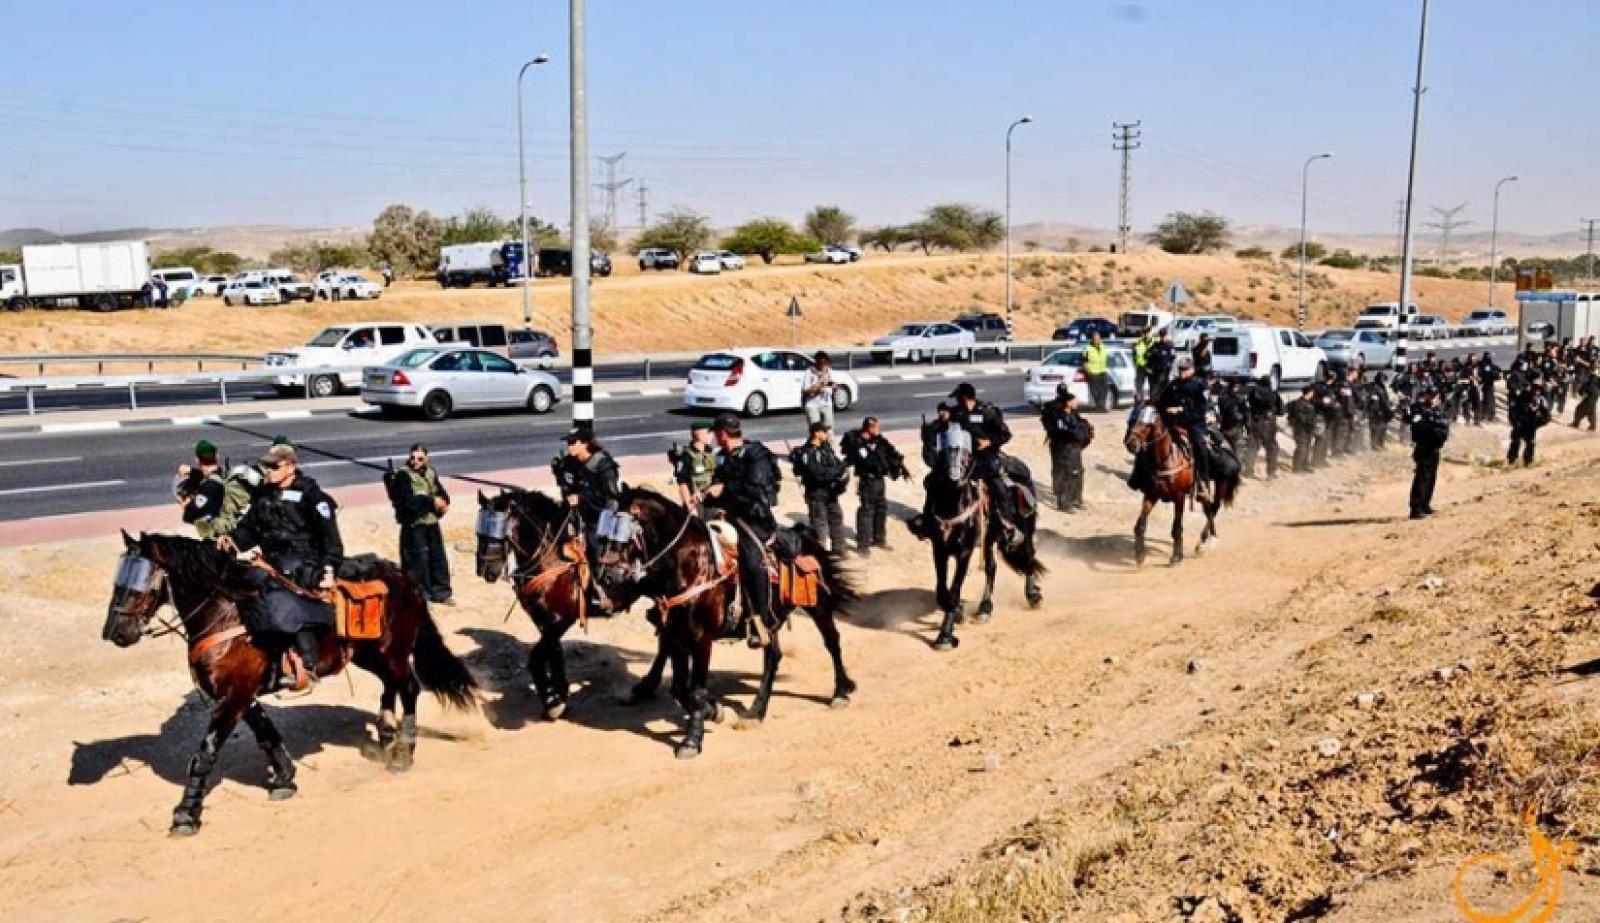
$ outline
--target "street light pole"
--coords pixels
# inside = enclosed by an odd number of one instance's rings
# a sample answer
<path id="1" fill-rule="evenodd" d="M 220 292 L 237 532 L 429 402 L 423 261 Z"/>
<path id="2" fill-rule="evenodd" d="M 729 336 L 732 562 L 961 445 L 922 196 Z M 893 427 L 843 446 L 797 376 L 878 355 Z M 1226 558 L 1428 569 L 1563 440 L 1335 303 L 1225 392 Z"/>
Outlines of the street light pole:
<path id="1" fill-rule="evenodd" d="M 1008 339 L 1014 339 L 1011 258 L 1011 167 L 1012 133 L 1017 126 L 1033 122 L 1031 116 L 1025 116 L 1008 125 L 1005 138 L 1005 320 Z"/>
<path id="2" fill-rule="evenodd" d="M 570 36 L 570 159 L 572 358 L 572 420 L 574 428 L 592 432 L 594 424 L 592 332 L 590 305 L 589 196 L 584 0 L 569 0 Z"/>
<path id="3" fill-rule="evenodd" d="M 1393 366 L 1397 371 L 1407 368 L 1407 340 L 1412 277 L 1412 236 L 1413 212 L 1422 101 L 1426 89 L 1424 85 L 1429 0 L 1422 0 L 1416 74 L 1407 185 L 1403 219 L 1400 288 Z"/>
<path id="4" fill-rule="evenodd" d="M 1332 153 L 1324 152 L 1307 158 L 1303 166 L 1301 223 L 1300 230 L 1297 328 L 1303 332 L 1307 321 L 1305 292 L 1308 196 L 1309 169 L 1312 163 L 1318 160 L 1332 158 Z"/>
<path id="5" fill-rule="evenodd" d="M 540 54 L 522 65 L 517 78 L 517 123 L 519 170 L 519 191 L 521 239 L 523 247 L 523 314 L 525 327 L 532 328 L 531 292 L 530 287 L 533 272 L 532 251 L 530 247 L 528 217 L 528 203 L 524 148 L 523 105 L 522 85 L 524 76 L 530 67 L 548 62 L 549 55 Z"/>
<path id="6" fill-rule="evenodd" d="M 1494 200 L 1491 239 L 1491 259 L 1489 287 L 1488 307 L 1492 308 L 1494 304 L 1497 275 L 1497 250 L 1498 218 L 1501 187 L 1508 182 L 1516 181 L 1520 178 L 1515 175 L 1509 175 L 1499 180 L 1494 187 Z"/>

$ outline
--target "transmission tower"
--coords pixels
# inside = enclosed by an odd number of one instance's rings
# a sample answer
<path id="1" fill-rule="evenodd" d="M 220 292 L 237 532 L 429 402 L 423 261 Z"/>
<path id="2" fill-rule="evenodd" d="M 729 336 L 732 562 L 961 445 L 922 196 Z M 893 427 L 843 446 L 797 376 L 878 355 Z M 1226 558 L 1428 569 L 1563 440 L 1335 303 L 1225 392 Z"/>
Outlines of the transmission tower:
<path id="1" fill-rule="evenodd" d="M 1592 218 L 1580 219 L 1580 223 L 1586 224 L 1587 258 L 1587 278 L 1592 283 L 1595 278 L 1595 252 L 1596 226 L 1600 219 Z"/>
<path id="2" fill-rule="evenodd" d="M 1131 203 L 1130 199 L 1131 181 L 1131 151 L 1141 146 L 1140 120 L 1132 123 L 1114 123 L 1113 148 L 1121 154 L 1118 236 L 1118 252 L 1125 254 L 1128 250 L 1128 242 L 1131 229 Z"/>
<path id="3" fill-rule="evenodd" d="M 647 193 L 647 186 L 641 178 L 637 190 L 637 199 L 639 223 L 639 228 L 641 232 L 648 226 Z"/>
<path id="4" fill-rule="evenodd" d="M 1444 208 L 1437 206 L 1430 206 L 1438 220 L 1426 224 L 1425 226 L 1438 231 L 1440 235 L 1439 251 L 1435 262 L 1440 265 L 1449 265 L 1454 261 L 1450 249 L 1450 240 L 1454 232 L 1473 223 L 1457 217 L 1467 206 L 1468 202 L 1449 208 Z"/>
<path id="5" fill-rule="evenodd" d="M 606 182 L 593 184 L 605 194 L 604 227 L 614 234 L 617 227 L 617 194 L 633 180 L 629 178 L 617 180 L 617 172 L 622 161 L 626 156 L 626 151 L 612 156 L 601 156 L 597 158 L 604 165 L 606 172 Z"/>

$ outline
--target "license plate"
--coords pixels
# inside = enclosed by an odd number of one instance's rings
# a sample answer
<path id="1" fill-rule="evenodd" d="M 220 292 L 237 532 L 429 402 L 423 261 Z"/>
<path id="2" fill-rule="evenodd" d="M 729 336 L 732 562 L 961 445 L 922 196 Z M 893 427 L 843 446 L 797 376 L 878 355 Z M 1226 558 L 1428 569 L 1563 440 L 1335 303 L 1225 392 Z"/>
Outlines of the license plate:
<path id="1" fill-rule="evenodd" d="M 367 384 L 374 386 L 380 386 L 386 383 L 386 376 L 379 374 L 367 375 Z"/>
<path id="2" fill-rule="evenodd" d="M 696 399 L 696 404 L 710 404 L 714 402 L 714 398 L 701 397 Z"/>

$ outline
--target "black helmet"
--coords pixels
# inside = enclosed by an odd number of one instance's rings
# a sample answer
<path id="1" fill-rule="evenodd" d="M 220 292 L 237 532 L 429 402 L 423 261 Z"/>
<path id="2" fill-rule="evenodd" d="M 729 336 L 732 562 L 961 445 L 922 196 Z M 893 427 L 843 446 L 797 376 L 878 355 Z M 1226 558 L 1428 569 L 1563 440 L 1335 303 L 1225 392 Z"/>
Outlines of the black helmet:
<path id="1" fill-rule="evenodd" d="M 977 393 L 975 387 L 969 382 L 963 382 L 950 392 L 949 397 L 958 400 L 973 399 L 977 399 Z"/>

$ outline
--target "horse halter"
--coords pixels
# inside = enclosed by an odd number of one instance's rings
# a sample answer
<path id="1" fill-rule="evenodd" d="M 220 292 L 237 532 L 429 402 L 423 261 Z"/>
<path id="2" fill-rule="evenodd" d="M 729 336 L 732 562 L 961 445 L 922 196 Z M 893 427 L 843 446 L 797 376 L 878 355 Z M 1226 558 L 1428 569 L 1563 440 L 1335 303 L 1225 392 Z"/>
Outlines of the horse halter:
<path id="1" fill-rule="evenodd" d="M 171 586 L 165 570 L 140 554 L 129 551 L 120 558 L 113 584 L 113 596 L 102 632 L 102 640 L 111 641 L 118 625 L 128 618 L 139 619 L 141 636 L 151 634 L 150 618 L 163 602 L 172 602 Z M 167 598 L 150 605 L 150 599 L 163 595 Z"/>

